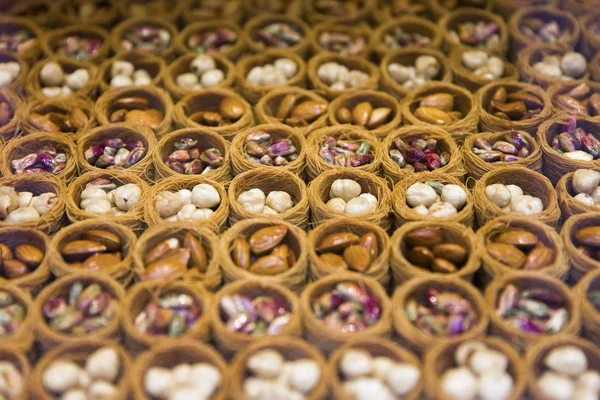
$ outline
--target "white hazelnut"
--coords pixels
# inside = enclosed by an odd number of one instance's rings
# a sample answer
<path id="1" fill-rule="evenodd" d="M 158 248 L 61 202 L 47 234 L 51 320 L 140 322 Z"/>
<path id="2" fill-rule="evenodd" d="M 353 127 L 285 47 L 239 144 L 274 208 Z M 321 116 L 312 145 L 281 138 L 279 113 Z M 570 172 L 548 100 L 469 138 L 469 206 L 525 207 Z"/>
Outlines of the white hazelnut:
<path id="1" fill-rule="evenodd" d="M 249 357 L 247 363 L 247 368 L 256 376 L 262 378 L 273 378 L 278 376 L 283 366 L 285 360 L 280 353 L 274 350 L 266 349 L 268 350 L 262 350 Z"/>
<path id="2" fill-rule="evenodd" d="M 468 341 L 463 343 L 456 349 L 454 357 L 456 362 L 459 366 L 465 366 L 467 363 L 471 355 L 475 352 L 481 350 L 486 350 L 487 346 L 484 343 L 476 341 Z"/>
<path id="3" fill-rule="evenodd" d="M 209 398 L 203 395 L 202 386 L 198 385 L 199 386 L 186 386 L 174 387 L 169 393 L 168 400 L 188 400 L 193 399 L 204 400 Z"/>
<path id="4" fill-rule="evenodd" d="M 143 385 L 146 393 L 153 397 L 160 398 L 166 398 L 173 385 L 173 377 L 170 369 L 160 367 L 150 367 L 144 375 Z"/>
<path id="5" fill-rule="evenodd" d="M 120 75 L 116 75 L 111 78 L 110 82 L 110 86 L 115 87 L 125 87 L 130 86 L 134 83 L 133 82 L 128 76 Z"/>
<path id="6" fill-rule="evenodd" d="M 331 210 L 335 212 L 343 213 L 345 212 L 346 204 L 347 204 L 343 199 L 339 198 L 331 198 L 326 204 L 327 207 Z"/>
<path id="7" fill-rule="evenodd" d="M 261 86 L 264 72 L 262 67 L 256 66 L 258 67 L 253 67 L 248 73 L 246 77 L 247 81 L 251 84 L 255 86 Z"/>
<path id="8" fill-rule="evenodd" d="M 275 69 L 281 71 L 284 75 L 286 79 L 290 79 L 296 75 L 298 68 L 297 64 L 292 60 L 288 58 L 282 58 L 275 60 L 274 65 Z"/>
<path id="9" fill-rule="evenodd" d="M 17 206 L 21 208 L 29 206 L 33 197 L 33 193 L 29 192 L 19 192 L 18 195 L 19 201 L 19 205 Z"/>
<path id="10" fill-rule="evenodd" d="M 269 215 L 279 215 L 279 213 L 270 207 L 269 206 L 265 206 L 262 211 L 262 214 Z"/>
<path id="11" fill-rule="evenodd" d="M 51 363 L 42 373 L 42 384 L 47 391 L 55 393 L 61 393 L 65 392 L 69 389 L 76 387 L 79 383 L 80 374 L 84 371 L 78 365 L 70 361 L 62 360 L 58 360 Z"/>
<path id="12" fill-rule="evenodd" d="M 17 397 L 23 390 L 23 378 L 20 372 L 11 362 L 5 361 L 0 361 L 0 393 L 8 395 L 9 400 L 10 399 L 18 398 Z"/>
<path id="13" fill-rule="evenodd" d="M 218 69 L 214 69 L 204 73 L 201 78 L 200 82 L 203 87 L 208 88 L 216 86 L 222 82 L 225 78 L 224 72 Z"/>
<path id="14" fill-rule="evenodd" d="M 346 82 L 348 87 L 352 88 L 357 87 L 358 87 L 365 84 L 368 80 L 369 79 L 369 75 L 361 71 L 357 70 L 353 70 L 349 72 L 347 81 Z"/>
<path id="15" fill-rule="evenodd" d="M 471 356 L 469 360 L 469 366 L 473 372 L 480 376 L 486 373 L 492 372 L 501 373 L 507 370 L 509 360 L 503 353 L 492 349 L 483 349 L 479 350 L 476 350 Z"/>
<path id="16" fill-rule="evenodd" d="M 86 69 L 81 68 L 76 70 L 72 74 L 67 75 L 65 82 L 68 87 L 73 90 L 79 90 L 87 84 L 90 78 L 89 73 Z"/>
<path id="17" fill-rule="evenodd" d="M 572 400 L 598 400 L 598 397 L 599 398 L 597 393 L 589 392 L 584 390 L 578 389 L 576 389 L 573 395 L 573 396 Z"/>
<path id="18" fill-rule="evenodd" d="M 419 205 L 416 207 L 412 208 L 412 210 L 421 215 L 429 215 L 429 209 L 424 205 Z"/>
<path id="19" fill-rule="evenodd" d="M 14 210 L 10 212 L 4 220 L 5 223 L 10 224 L 16 224 L 28 222 L 33 221 L 37 221 L 40 217 L 39 213 L 35 208 L 31 207 L 25 207 L 23 208 L 19 208 Z"/>
<path id="20" fill-rule="evenodd" d="M 68 86 L 63 86 L 59 89 L 61 90 L 60 97 L 64 97 L 69 96 L 73 94 L 73 90 Z"/>
<path id="21" fill-rule="evenodd" d="M 574 52 L 567 52 L 562 58 L 560 67 L 564 75 L 574 78 L 578 78 L 584 75 L 587 68 L 587 62 L 584 56 L 578 53 Z"/>
<path id="22" fill-rule="evenodd" d="M 134 73 L 134 77 L 133 82 L 135 86 L 139 86 L 150 85 L 152 82 L 152 78 L 149 74 L 149 73 L 144 70 L 139 70 Z"/>
<path id="23" fill-rule="evenodd" d="M 262 85 L 265 86 L 270 86 L 283 84 L 287 81 L 283 72 L 278 70 L 272 70 L 274 71 L 264 73 L 262 79 Z"/>
<path id="24" fill-rule="evenodd" d="M 580 150 L 576 150 L 571 152 L 566 152 L 562 154 L 563 156 L 573 160 L 584 161 L 593 161 L 594 157 L 590 154 Z"/>
<path id="25" fill-rule="evenodd" d="M 9 186 L 0 186 L 0 207 L 4 213 L 12 211 L 19 207 L 20 201 L 19 196 L 14 188 Z"/>
<path id="26" fill-rule="evenodd" d="M 587 206 L 593 206 L 596 204 L 594 198 L 590 195 L 586 193 L 580 193 L 575 196 L 574 197 L 575 200 Z"/>
<path id="27" fill-rule="evenodd" d="M 335 90 L 342 90 L 346 89 L 346 85 L 342 82 L 339 81 L 334 83 L 330 86 L 330 89 Z"/>
<path id="28" fill-rule="evenodd" d="M 579 169 L 574 172 L 572 180 L 572 186 L 576 193 L 584 193 L 591 194 L 600 184 L 600 172 L 592 170 L 586 169 Z"/>
<path id="29" fill-rule="evenodd" d="M 209 184 L 203 183 L 195 186 L 192 190 L 192 202 L 196 207 L 201 208 L 212 208 L 220 204 L 221 200 L 220 196 L 218 192 L 214 187 Z"/>
<path id="30" fill-rule="evenodd" d="M 440 197 L 443 202 L 449 203 L 453 206 L 458 210 L 462 208 L 466 202 L 466 192 L 461 186 L 453 184 L 446 184 L 442 189 Z"/>
<path id="31" fill-rule="evenodd" d="M 122 75 L 128 77 L 132 76 L 135 68 L 133 64 L 127 61 L 115 60 L 111 66 L 111 76 L 114 77 L 118 75 Z"/>
<path id="32" fill-rule="evenodd" d="M 588 361 L 585 352 L 576 346 L 570 345 L 562 345 L 564 346 L 557 347 L 551 350 L 546 356 L 543 363 L 549 368 L 557 372 L 567 375 L 574 376 L 578 376 L 587 370 L 588 366 Z"/>
<path id="33" fill-rule="evenodd" d="M 87 389 L 88 400 L 102 400 L 113 399 L 117 398 L 118 392 L 117 387 L 109 382 L 101 380 L 96 380 L 91 382 Z"/>
<path id="34" fill-rule="evenodd" d="M 80 205 L 83 210 L 90 213 L 103 215 L 111 212 L 112 206 L 108 200 L 99 198 L 93 198 L 95 199 L 90 199 L 82 201 L 81 205 Z"/>
<path id="35" fill-rule="evenodd" d="M 513 378 L 506 371 L 498 371 L 494 372 L 488 372 L 481 376 L 479 382 L 479 398 L 482 400 L 505 400 L 509 398 L 512 393 L 514 384 Z"/>
<path id="36" fill-rule="evenodd" d="M 42 68 L 40 72 L 40 79 L 42 84 L 47 87 L 54 86 L 59 86 L 63 83 L 65 78 L 63 70 L 60 64 L 53 62 L 47 62 Z"/>
<path id="37" fill-rule="evenodd" d="M 261 189 L 257 188 L 253 188 L 240 194 L 237 199 L 240 204 L 247 212 L 254 213 L 262 213 L 265 205 L 266 197 L 264 193 Z"/>
<path id="38" fill-rule="evenodd" d="M 190 190 L 186 189 L 182 189 L 177 192 L 177 195 L 180 199 L 183 205 L 192 203 L 192 193 Z"/>
<path id="39" fill-rule="evenodd" d="M 599 394 L 600 392 L 600 372 L 593 370 L 588 370 L 584 372 L 577 378 L 576 385 L 577 390 L 583 390 L 587 392 Z"/>
<path id="40" fill-rule="evenodd" d="M 182 221 L 191 220 L 195 211 L 197 210 L 196 206 L 192 204 L 189 204 L 182 206 L 180 210 L 177 213 L 177 219 L 178 221 Z"/>
<path id="41" fill-rule="evenodd" d="M 206 72 L 212 70 L 216 69 L 216 64 L 214 59 L 210 56 L 206 54 L 200 54 L 195 57 L 192 61 L 190 65 L 191 70 L 197 74 L 197 76 L 200 76 Z"/>
<path id="42" fill-rule="evenodd" d="M 9 71 L 4 70 L 0 70 L 0 87 L 5 87 L 11 84 L 13 80 Z"/>
<path id="43" fill-rule="evenodd" d="M 176 81 L 177 85 L 185 89 L 189 89 L 200 81 L 197 75 L 193 73 L 184 73 L 177 76 Z"/>
<path id="44" fill-rule="evenodd" d="M 501 184 L 494 184 L 488 185 L 485 189 L 485 195 L 487 199 L 497 206 L 502 208 L 508 206 L 511 202 L 511 192 L 505 185 Z"/>
<path id="45" fill-rule="evenodd" d="M 199 388 L 201 393 L 204 397 L 209 398 L 217 389 L 221 385 L 222 379 L 221 373 L 218 368 L 208 363 L 203 362 L 192 365 L 190 375 L 193 384 L 194 384 Z"/>
<path id="46" fill-rule="evenodd" d="M 538 386 L 543 395 L 552 400 L 572 400 L 575 389 L 575 384 L 569 377 L 552 371 L 547 371 L 542 374 L 538 380 Z"/>
<path id="47" fill-rule="evenodd" d="M 448 396 L 456 400 L 474 400 L 479 390 L 479 387 L 477 379 L 469 369 L 465 367 L 457 368 L 446 370 L 441 378 L 441 387 L 443 392 Z"/>
<path id="48" fill-rule="evenodd" d="M 96 186 L 91 186 L 87 187 L 81 192 L 80 199 L 83 200 L 96 198 L 105 199 L 108 197 L 106 191 Z"/>
<path id="49" fill-rule="evenodd" d="M 139 186 L 135 184 L 130 183 L 121 186 L 115 189 L 115 204 L 120 210 L 124 211 L 128 211 L 136 205 L 137 205 L 141 198 L 142 194 L 142 190 Z"/>
<path id="50" fill-rule="evenodd" d="M 334 62 L 328 62 L 320 65 L 317 70 L 317 73 L 319 80 L 328 85 L 332 84 L 338 80 L 340 69 L 340 65 Z"/>
<path id="51" fill-rule="evenodd" d="M 210 209 L 202 208 L 203 209 L 198 209 L 193 212 L 191 219 L 194 220 L 205 220 L 209 219 L 214 215 L 214 211 Z"/>
<path id="52" fill-rule="evenodd" d="M 293 389 L 305 394 L 310 393 L 317 385 L 321 377 L 321 372 L 319 366 L 315 361 L 308 359 L 302 359 L 291 363 L 291 366 L 289 380 L 289 386 Z"/>
<path id="53" fill-rule="evenodd" d="M 346 203 L 345 211 L 344 212 L 348 215 L 358 216 L 372 213 L 373 211 L 370 203 L 367 199 L 359 197 L 351 199 Z"/>
<path id="54" fill-rule="evenodd" d="M 511 212 L 513 212 L 524 215 L 533 215 L 541 213 L 544 209 L 543 202 L 539 198 L 528 195 L 524 195 L 511 202 Z"/>
<path id="55" fill-rule="evenodd" d="M 504 64 L 503 60 L 498 57 L 494 56 L 493 56 L 488 59 L 487 63 L 487 67 L 488 69 L 492 74 L 495 78 L 501 78 L 504 74 Z"/>
<path id="56" fill-rule="evenodd" d="M 61 87 L 43 87 L 42 90 L 43 95 L 50 98 L 56 98 L 61 96 L 62 92 Z"/>
<path id="57" fill-rule="evenodd" d="M 371 207 L 371 212 L 375 212 L 378 206 L 378 199 L 373 194 L 367 193 L 361 193 L 359 196 L 359 198 L 365 198 L 369 203 Z"/>
<path id="58" fill-rule="evenodd" d="M 348 379 L 352 379 L 371 374 L 374 368 L 373 361 L 371 354 L 366 351 L 353 349 L 345 352 L 340 359 L 340 369 L 343 375 Z"/>
<path id="59" fill-rule="evenodd" d="M 457 214 L 457 210 L 452 204 L 445 202 L 437 202 L 429 207 L 429 216 L 436 218 L 448 218 L 453 216 Z"/>
<path id="60" fill-rule="evenodd" d="M 41 194 L 37 196 L 32 197 L 29 207 L 34 207 L 41 217 L 50 211 L 54 207 L 58 201 L 58 196 L 54 193 L 50 192 L 46 192 Z"/>
<path id="61" fill-rule="evenodd" d="M 110 382 L 115 382 L 119 372 L 120 364 L 119 356 L 116 350 L 110 347 L 103 347 L 87 357 L 85 369 L 86 371 L 92 379 L 101 379 Z"/>
<path id="62" fill-rule="evenodd" d="M 389 388 L 398 396 L 403 396 L 412 391 L 419 381 L 421 375 L 420 370 L 411 364 L 403 363 L 398 363 L 390 369 L 385 381 Z"/>
<path id="63" fill-rule="evenodd" d="M 344 382 L 343 386 L 345 391 L 354 396 L 355 400 L 395 400 L 396 398 L 387 386 L 381 381 L 379 379 L 366 377 L 363 377 L 349 381 Z"/>
<path id="64" fill-rule="evenodd" d="M 533 66 L 535 70 L 549 78 L 559 78 L 562 76 L 562 72 L 560 67 L 558 66 L 550 65 L 542 62 L 538 62 L 533 65 Z"/>
<path id="65" fill-rule="evenodd" d="M 372 362 L 373 368 L 373 376 L 383 381 L 386 379 L 392 367 L 393 367 L 397 364 L 393 360 L 387 357 L 380 356 L 378 357 L 374 357 Z"/>
<path id="66" fill-rule="evenodd" d="M 60 397 L 60 400 L 89 400 L 87 396 L 85 391 L 82 389 L 70 389 Z"/>
<path id="67" fill-rule="evenodd" d="M 439 62 L 435 57 L 428 55 L 420 55 L 415 61 L 415 67 L 417 74 L 425 77 L 429 80 L 433 79 L 439 74 L 440 66 Z"/>
<path id="68" fill-rule="evenodd" d="M 267 195 L 266 200 L 266 205 L 273 209 L 278 213 L 283 213 L 287 211 L 293 207 L 294 203 L 291 197 L 287 192 L 283 191 L 272 191 Z"/>
<path id="69" fill-rule="evenodd" d="M 336 179 L 332 184 L 330 190 L 330 198 L 338 197 L 342 199 L 347 202 L 352 199 L 358 197 L 361 193 L 362 190 L 360 184 L 355 181 L 351 179 Z"/>
<path id="70" fill-rule="evenodd" d="M 421 205 L 428 207 L 430 206 L 438 200 L 438 196 L 434 189 L 430 186 L 426 184 L 422 183 L 414 183 L 407 189 L 406 196 L 406 200 L 407 204 L 411 207 L 415 207 Z"/>
<path id="71" fill-rule="evenodd" d="M 181 200 L 177 194 L 167 191 L 163 191 L 158 193 L 156 197 L 154 202 L 155 208 L 161 218 L 165 218 L 170 217 L 176 214 L 182 208 L 183 204 Z"/>
<path id="72" fill-rule="evenodd" d="M 249 398 L 253 400 L 257 400 L 262 399 L 265 395 L 271 388 L 274 384 L 273 381 L 260 378 L 250 377 L 245 379 L 243 383 L 243 391 Z"/>
<path id="73" fill-rule="evenodd" d="M 402 84 L 415 78 L 416 76 L 416 71 L 415 67 L 409 66 L 404 66 L 397 63 L 391 63 L 388 67 L 388 71 L 391 77 L 398 83 Z"/>
<path id="74" fill-rule="evenodd" d="M 489 56 L 485 51 L 477 50 L 470 50 L 464 52 L 462 56 L 462 61 L 464 66 L 470 70 L 475 70 L 484 66 L 487 64 Z"/>
<path id="75" fill-rule="evenodd" d="M 510 192 L 511 194 L 511 201 L 513 201 L 524 194 L 522 189 L 518 186 L 513 184 L 506 185 L 506 187 Z"/>

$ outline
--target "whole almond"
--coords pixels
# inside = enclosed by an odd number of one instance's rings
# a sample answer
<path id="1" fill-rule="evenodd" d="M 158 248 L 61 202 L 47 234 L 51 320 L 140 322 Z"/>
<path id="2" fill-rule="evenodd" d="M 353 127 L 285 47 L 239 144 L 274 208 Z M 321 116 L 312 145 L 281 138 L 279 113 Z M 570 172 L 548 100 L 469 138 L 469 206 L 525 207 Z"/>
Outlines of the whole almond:
<path id="1" fill-rule="evenodd" d="M 355 125 L 362 127 L 366 126 L 371 116 L 373 109 L 371 103 L 367 102 L 361 102 L 354 107 L 352 114 L 353 120 Z"/>
<path id="2" fill-rule="evenodd" d="M 276 255 L 266 255 L 256 260 L 250 267 L 249 271 L 255 274 L 260 275 L 276 275 L 286 271 L 288 269 L 288 265 L 286 261 L 280 257 Z"/>
<path id="3" fill-rule="evenodd" d="M 260 255 L 270 251 L 278 245 L 279 245 L 286 235 L 288 230 L 285 225 L 275 225 L 260 229 L 250 236 L 249 243 L 251 251 L 256 255 Z"/>
<path id="4" fill-rule="evenodd" d="M 566 94 L 566 95 L 574 98 L 580 101 L 584 99 L 589 93 L 590 91 L 590 87 L 586 83 L 582 83 L 578 85 L 569 90 Z"/>
<path id="5" fill-rule="evenodd" d="M 456 271 L 457 269 L 455 265 L 451 262 L 447 260 L 440 258 L 435 258 L 432 263 L 430 267 L 432 272 L 443 273 L 451 273 Z"/>
<path id="6" fill-rule="evenodd" d="M 405 234 L 404 240 L 408 245 L 412 247 L 419 246 L 432 247 L 436 245 L 440 244 L 444 242 L 444 235 L 440 229 L 432 228 L 420 228 L 409 232 Z"/>
<path id="7" fill-rule="evenodd" d="M 80 107 L 76 107 L 69 110 L 67 114 L 69 127 L 70 126 L 73 130 L 77 131 L 84 128 L 88 122 L 88 117 L 84 111 Z"/>
<path id="8" fill-rule="evenodd" d="M 543 245 L 540 245 L 535 248 L 528 254 L 526 259 L 523 265 L 523 269 L 528 270 L 536 270 L 542 268 L 551 264 L 553 260 L 554 256 L 554 251 L 551 249 Z"/>
<path id="9" fill-rule="evenodd" d="M 525 254 L 520 250 L 510 245 L 502 243 L 489 243 L 486 247 L 487 251 L 490 255 L 492 257 L 502 263 L 513 268 L 520 268 L 523 264 L 526 258 Z"/>
<path id="10" fill-rule="evenodd" d="M 508 103 L 501 102 L 497 101 L 492 101 L 491 105 L 495 109 L 504 113 L 511 119 L 518 119 L 522 118 L 527 111 L 524 101 L 515 101 Z"/>
<path id="11" fill-rule="evenodd" d="M 518 91 L 507 94 L 505 100 L 496 100 L 502 102 L 506 101 L 513 102 L 518 101 L 522 101 L 527 107 L 532 109 L 537 108 L 542 108 L 544 105 L 543 101 L 537 96 L 533 94 L 529 93 L 525 91 Z"/>
<path id="12" fill-rule="evenodd" d="M 341 124 L 347 124 L 352 123 L 352 113 L 348 108 L 342 107 L 337 110 L 336 115 L 337 121 Z"/>
<path id="13" fill-rule="evenodd" d="M 30 268 L 34 269 L 43 261 L 44 255 L 39 249 L 31 245 L 24 244 L 16 247 L 15 250 L 15 255 L 17 259 L 24 263 Z"/>
<path id="14" fill-rule="evenodd" d="M 143 97 L 137 96 L 132 96 L 130 97 L 125 97 L 117 99 L 113 102 L 113 109 L 140 110 L 147 109 L 150 105 L 149 101 Z"/>
<path id="15" fill-rule="evenodd" d="M 352 245 L 345 249 L 343 255 L 345 261 L 349 268 L 355 271 L 362 272 L 369 268 L 370 264 L 370 255 L 368 250 L 362 246 L 358 245 Z"/>
<path id="16" fill-rule="evenodd" d="M 109 122 L 114 123 L 119 122 L 123 122 L 125 119 L 125 117 L 128 112 L 126 109 L 117 109 L 111 113 L 109 118 Z"/>
<path id="17" fill-rule="evenodd" d="M 11 250 L 8 246 L 4 244 L 0 244 L 0 257 L 4 260 L 12 259 L 13 257 L 12 251 Z"/>
<path id="18" fill-rule="evenodd" d="M 372 231 L 361 236 L 358 244 L 368 250 L 370 257 L 371 262 L 375 260 L 379 255 L 379 245 L 377 237 Z"/>
<path id="19" fill-rule="evenodd" d="M 8 124 L 11 121 L 12 117 L 12 113 L 7 102 L 0 102 L 0 126 L 4 126 Z"/>
<path id="20" fill-rule="evenodd" d="M 503 87 L 501 87 L 495 91 L 493 95 L 491 100 L 494 101 L 496 101 L 505 102 L 507 97 L 507 93 L 505 88 Z"/>
<path id="21" fill-rule="evenodd" d="M 298 118 L 310 122 L 316 119 L 322 115 L 327 109 L 327 104 L 323 102 L 314 100 L 309 100 L 304 102 L 303 102 L 294 107 L 291 113 L 291 118 Z"/>
<path id="22" fill-rule="evenodd" d="M 445 93 L 436 93 L 425 97 L 420 101 L 419 106 L 422 107 L 431 107 L 443 111 L 448 112 L 453 110 L 454 106 L 454 98 L 451 94 Z"/>
<path id="23" fill-rule="evenodd" d="M 148 264 L 155 262 L 161 258 L 171 250 L 179 248 L 180 246 L 179 240 L 175 238 L 169 238 L 159 243 L 152 249 L 148 253 L 145 259 L 145 263 Z"/>
<path id="24" fill-rule="evenodd" d="M 111 232 L 104 230 L 91 230 L 83 232 L 82 237 L 85 239 L 97 242 L 102 244 L 106 246 L 108 252 L 112 252 L 120 250 L 122 246 L 121 239 L 115 234 Z"/>
<path id="25" fill-rule="evenodd" d="M 190 250 L 190 257 L 191 265 L 195 267 L 200 273 L 205 273 L 208 266 L 208 261 L 206 253 L 203 247 L 198 239 L 193 235 L 189 232 L 187 232 L 184 237 L 183 246 Z"/>
<path id="26" fill-rule="evenodd" d="M 538 239 L 536 235 L 526 230 L 520 229 L 516 229 L 514 230 L 509 230 L 501 233 L 494 238 L 493 237 L 494 242 L 508 244 L 517 247 L 521 249 L 525 249 L 530 248 L 534 246 L 538 243 Z"/>
<path id="27" fill-rule="evenodd" d="M 593 116 L 598 116 L 600 113 L 600 94 L 598 93 L 593 93 L 589 98 L 589 100 L 588 105 L 591 111 Z"/>
<path id="28" fill-rule="evenodd" d="M 434 254 L 432 252 L 429 248 L 422 246 L 416 246 L 408 251 L 407 256 L 408 260 L 415 265 L 424 268 L 429 268 L 429 267 L 435 258 Z"/>
<path id="29" fill-rule="evenodd" d="M 385 123 L 390 115 L 392 111 L 392 109 L 388 107 L 380 107 L 374 109 L 371 114 L 369 119 L 366 125 L 368 129 L 373 129 L 377 128 Z"/>
<path id="30" fill-rule="evenodd" d="M 57 126 L 61 132 L 66 132 L 70 130 L 70 127 L 68 122 L 68 118 L 64 115 L 57 112 L 50 112 L 46 114 L 45 113 L 44 117 L 51 122 Z"/>
<path id="31" fill-rule="evenodd" d="M 235 121 L 236 121 L 243 115 L 244 111 L 244 107 L 242 102 L 237 99 L 233 97 L 227 97 L 221 101 L 219 105 L 219 111 L 222 117 Z"/>
<path id="32" fill-rule="evenodd" d="M 343 250 L 349 246 L 355 244 L 359 243 L 359 237 L 351 232 L 336 232 L 328 235 L 320 241 L 315 250 L 319 252 L 338 252 Z"/>
<path id="33" fill-rule="evenodd" d="M 467 250 L 462 246 L 452 243 L 445 243 L 434 246 L 432 249 L 433 254 L 438 258 L 444 259 L 454 264 L 460 265 L 460 264 L 464 263 L 467 258 L 468 254 Z"/>
<path id="34" fill-rule="evenodd" d="M 59 128 L 53 123 L 41 115 L 36 113 L 30 113 L 27 119 L 30 124 L 34 126 L 37 130 L 45 132 L 55 133 L 59 133 Z"/>
<path id="35" fill-rule="evenodd" d="M 3 261 L 2 267 L 4 276 L 9 279 L 13 279 L 21 277 L 29 273 L 29 269 L 27 268 L 26 264 L 18 260 L 13 259 L 9 259 Z"/>
<path id="36" fill-rule="evenodd" d="M 432 124 L 441 125 L 449 124 L 453 122 L 453 120 L 449 114 L 436 108 L 430 107 L 418 107 L 414 113 L 415 117 L 419 119 L 424 122 Z"/>
<path id="37" fill-rule="evenodd" d="M 293 94 L 288 94 L 284 96 L 284 97 L 281 101 L 278 109 L 275 116 L 279 119 L 283 119 L 287 118 L 291 111 L 296 101 L 297 100 L 295 95 Z"/>
<path id="38" fill-rule="evenodd" d="M 245 238 L 240 236 L 233 240 L 232 251 L 232 258 L 235 264 L 239 267 L 244 269 L 248 269 L 251 263 L 250 248 L 248 243 Z"/>
<path id="39" fill-rule="evenodd" d="M 337 254 L 333 253 L 324 253 L 319 255 L 319 259 L 324 263 L 335 269 L 343 270 L 347 270 L 348 266 L 343 258 Z"/>
<path id="40" fill-rule="evenodd" d="M 88 271 L 101 271 L 105 269 L 109 268 L 120 262 L 121 262 L 121 253 L 117 252 L 118 253 L 100 253 L 93 255 L 89 257 L 82 263 L 81 268 L 82 268 Z"/>
<path id="41" fill-rule="evenodd" d="M 214 126 L 212 127 L 218 126 L 223 122 L 223 118 L 222 117 L 219 113 L 210 111 L 204 111 L 202 115 L 202 120 L 203 118 L 202 124 L 205 125 L 210 126 Z"/>
<path id="42" fill-rule="evenodd" d="M 281 258 L 287 262 L 289 266 L 290 265 L 288 261 L 289 259 L 290 253 L 292 252 L 288 246 L 284 244 L 283 244 L 274 248 L 270 254 L 270 255 L 277 256 Z"/>
<path id="43" fill-rule="evenodd" d="M 143 279 L 167 279 L 182 276 L 186 271 L 187 260 L 185 263 L 180 254 L 171 253 L 173 254 L 162 258 L 152 263 L 147 265 L 143 275 Z M 186 251 L 189 256 L 189 249 L 177 249 L 173 251 L 182 250 Z"/>
<path id="44" fill-rule="evenodd" d="M 93 254 L 106 251 L 107 247 L 99 242 L 87 240 L 75 240 L 68 243 L 62 248 L 61 253 L 67 261 L 82 261 Z"/>
<path id="45" fill-rule="evenodd" d="M 594 227 L 589 227 L 581 229 L 575 233 L 575 238 L 581 245 L 595 247 L 600 247 L 600 226 L 592 226 Z"/>
<path id="46" fill-rule="evenodd" d="M 125 122 L 129 122 L 149 128 L 153 129 L 159 126 L 165 116 L 159 111 L 154 109 L 149 109 L 147 110 L 133 110 L 128 112 L 125 116 Z"/>

